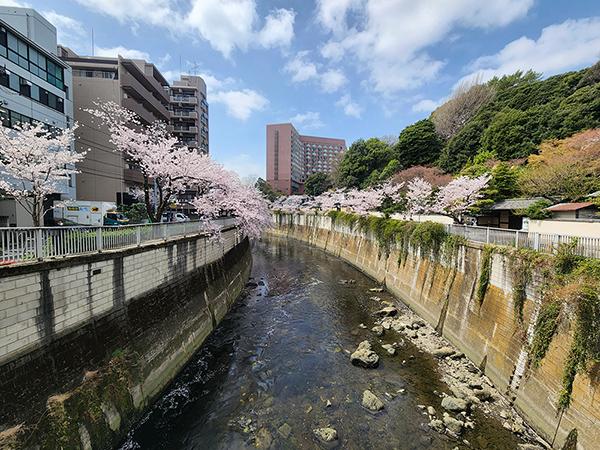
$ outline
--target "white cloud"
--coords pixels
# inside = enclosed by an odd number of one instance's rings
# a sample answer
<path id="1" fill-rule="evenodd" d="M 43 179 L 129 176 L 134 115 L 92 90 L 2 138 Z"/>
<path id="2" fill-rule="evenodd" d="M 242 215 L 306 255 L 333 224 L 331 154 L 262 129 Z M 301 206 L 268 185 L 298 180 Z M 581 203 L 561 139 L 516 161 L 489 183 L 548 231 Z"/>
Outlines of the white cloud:
<path id="1" fill-rule="evenodd" d="M 302 82 L 317 78 L 318 78 L 318 74 L 316 65 L 307 59 L 309 52 L 307 51 L 301 51 L 285 65 L 284 70 L 292 75 L 292 82 Z"/>
<path id="2" fill-rule="evenodd" d="M 600 58 L 600 16 L 576 20 L 568 20 L 559 24 L 554 24 L 544 28 L 537 40 L 532 39 L 524 36 L 511 42 L 494 55 L 480 57 L 471 64 L 470 69 L 472 73 L 463 78 L 459 83 L 477 76 L 482 81 L 486 81 L 493 77 L 514 73 L 518 70 L 526 70 L 531 69 L 547 76 L 593 64 Z"/>
<path id="3" fill-rule="evenodd" d="M 295 13 L 293 10 L 277 9 L 266 17 L 264 26 L 258 34 L 258 41 L 263 47 L 268 48 L 280 46 L 285 47 L 289 46 L 294 36 L 294 29 Z"/>
<path id="4" fill-rule="evenodd" d="M 359 69 L 367 68 L 372 89 L 387 96 L 402 90 L 415 88 L 436 77 L 444 65 L 444 61 L 437 60 L 428 54 L 428 48 L 462 29 L 476 28 L 481 29 L 504 26 L 524 16 L 533 5 L 534 0 L 464 0 L 449 2 L 445 0 L 433 0 L 426 2 L 411 2 L 404 0 L 363 0 L 356 2 L 348 0 L 319 0 L 316 15 L 321 24 L 333 34 L 333 38 L 320 49 L 322 55 L 335 61 L 340 60 L 343 56 L 354 61 Z"/>
<path id="5" fill-rule="evenodd" d="M 0 6 L 17 7 L 31 7 L 27 3 L 15 0 L 0 0 Z"/>
<path id="6" fill-rule="evenodd" d="M 291 59 L 287 63 L 284 67 L 284 70 L 292 75 L 291 82 L 299 83 L 313 80 L 318 82 L 322 91 L 328 93 L 336 92 L 349 81 L 341 69 L 329 69 L 321 73 L 319 71 L 319 67 L 309 59 L 310 51 L 300 51 Z"/>
<path id="7" fill-rule="evenodd" d="M 324 72 L 321 76 L 321 89 L 325 92 L 330 93 L 335 92 L 338 90 L 348 82 L 348 80 L 342 71 L 338 69 L 331 69 Z"/>
<path id="8" fill-rule="evenodd" d="M 150 62 L 150 55 L 146 52 L 134 49 L 129 49 L 122 46 L 116 46 L 118 47 L 107 48 L 99 47 L 95 47 L 95 55 L 103 57 L 116 57 L 120 55 L 125 58 L 134 59 L 142 59 Z"/>
<path id="9" fill-rule="evenodd" d="M 315 129 L 322 128 L 324 125 L 320 117 L 320 113 L 316 112 L 308 111 L 310 112 L 296 114 L 288 120 L 295 125 L 304 129 Z"/>
<path id="10" fill-rule="evenodd" d="M 53 25 L 57 28 L 57 39 L 59 44 L 65 45 L 75 50 L 82 50 L 81 42 L 86 38 L 86 32 L 82 24 L 77 20 L 67 16 L 60 14 L 53 10 L 48 11 L 42 11 L 42 15 Z"/>
<path id="11" fill-rule="evenodd" d="M 426 99 L 422 99 L 416 103 L 412 106 L 412 111 L 415 112 L 425 112 L 425 113 L 434 111 L 438 106 L 440 106 L 443 101 L 437 100 Z"/>
<path id="12" fill-rule="evenodd" d="M 207 86 L 207 93 L 209 96 L 225 88 L 233 85 L 236 81 L 232 77 L 228 77 L 221 79 L 218 78 L 212 74 L 207 72 L 208 73 L 201 73 L 199 74 L 204 80 Z"/>
<path id="13" fill-rule="evenodd" d="M 362 109 L 357 103 L 353 102 L 350 95 L 346 94 L 339 99 L 336 103 L 337 106 L 343 109 L 344 113 L 348 116 L 354 117 L 356 118 L 360 118 L 362 113 Z"/>
<path id="14" fill-rule="evenodd" d="M 253 112 L 263 110 L 269 103 L 267 99 L 256 91 L 249 89 L 245 89 L 239 90 L 220 91 L 212 94 L 212 96 L 208 99 L 213 103 L 221 103 L 225 106 L 229 115 L 243 121 L 247 120 Z"/>
<path id="15" fill-rule="evenodd" d="M 143 22 L 158 26 L 169 26 L 178 22 L 180 17 L 175 8 L 175 0 L 77 0 L 79 3 L 93 11 L 101 13 L 113 17 L 122 23 L 129 22 Z"/>

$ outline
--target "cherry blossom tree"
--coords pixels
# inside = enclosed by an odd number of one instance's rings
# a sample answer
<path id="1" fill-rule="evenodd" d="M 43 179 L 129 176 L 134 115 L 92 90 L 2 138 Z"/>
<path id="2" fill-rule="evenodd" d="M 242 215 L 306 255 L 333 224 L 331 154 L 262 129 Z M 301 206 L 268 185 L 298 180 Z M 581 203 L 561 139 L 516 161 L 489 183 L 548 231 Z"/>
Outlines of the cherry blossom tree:
<path id="1" fill-rule="evenodd" d="M 214 225 L 216 219 L 223 216 L 235 217 L 236 225 L 250 238 L 258 238 L 264 229 L 268 228 L 271 223 L 271 214 L 266 201 L 258 189 L 253 186 L 242 183 L 235 173 L 224 170 L 221 166 L 215 165 L 219 180 L 206 189 L 203 193 L 192 200 L 192 204 L 201 218 L 205 223 L 208 229 L 212 231 L 214 235 L 219 236 L 219 231 Z"/>
<path id="2" fill-rule="evenodd" d="M 81 161 L 85 156 L 85 152 L 76 153 L 73 146 L 75 125 L 67 129 L 54 129 L 42 123 L 37 123 L 33 125 L 27 124 L 16 125 L 12 128 L 0 127 L 0 190 L 12 197 L 31 215 L 34 226 L 41 226 L 44 214 L 44 202 L 48 195 L 60 192 L 60 185 L 68 180 L 77 171 L 75 164 Z"/>
<path id="3" fill-rule="evenodd" d="M 160 222 L 163 213 L 168 205 L 178 200 L 176 196 L 192 186 L 200 191 L 205 190 L 215 182 L 220 173 L 215 164 L 210 158 L 195 151 L 178 145 L 178 139 L 170 135 L 164 122 L 157 121 L 145 127 L 134 113 L 112 102 L 96 103 L 97 108 L 86 110 L 108 127 L 110 134 L 110 141 L 130 162 L 140 170 L 143 178 L 142 196 L 139 187 L 134 194 L 144 200 L 148 215 L 153 222 Z"/>
<path id="4" fill-rule="evenodd" d="M 490 174 L 485 174 L 475 178 L 471 178 L 464 176 L 458 177 L 436 191 L 430 183 L 420 178 L 415 178 L 409 182 L 407 196 L 409 212 L 412 214 L 421 214 L 434 213 L 446 215 L 461 223 L 465 213 L 471 207 L 482 197 L 482 191 L 487 185 L 490 179 Z"/>

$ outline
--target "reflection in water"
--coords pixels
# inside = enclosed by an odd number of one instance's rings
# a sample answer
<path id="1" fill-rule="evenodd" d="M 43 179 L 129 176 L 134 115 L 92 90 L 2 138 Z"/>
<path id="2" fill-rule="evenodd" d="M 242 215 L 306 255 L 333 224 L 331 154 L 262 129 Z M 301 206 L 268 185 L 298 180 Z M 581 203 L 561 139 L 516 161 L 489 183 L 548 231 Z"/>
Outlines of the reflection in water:
<path id="1" fill-rule="evenodd" d="M 337 447 L 347 449 L 389 448 L 406 449 L 451 449 L 455 448 L 512 449 L 517 448 L 517 440 L 495 420 L 476 415 L 476 428 L 464 435 L 470 446 L 430 430 L 427 425 L 428 418 L 417 405 L 431 405 L 440 410 L 440 400 L 436 392 L 448 391 L 437 375 L 435 361 L 408 342 L 401 346 L 396 356 L 388 356 L 380 345 L 401 340 L 398 334 L 388 332 L 380 341 L 369 330 L 377 304 L 369 299 L 373 281 L 350 266 L 318 250 L 295 241 L 272 240 L 255 244 L 253 276 L 258 286 L 237 301 L 236 305 L 146 416 L 130 434 L 122 449 L 228 449 L 257 447 L 286 448 L 325 448 L 314 436 L 312 429 L 331 425 L 338 433 Z M 350 364 L 349 354 L 363 339 L 369 339 L 382 359 L 376 370 L 361 369 Z M 370 389 L 384 401 L 386 409 L 376 414 L 370 413 L 360 405 L 364 389 Z M 352 284 L 341 284 L 342 279 L 357 280 Z M 377 295 L 391 301 L 387 293 Z"/>

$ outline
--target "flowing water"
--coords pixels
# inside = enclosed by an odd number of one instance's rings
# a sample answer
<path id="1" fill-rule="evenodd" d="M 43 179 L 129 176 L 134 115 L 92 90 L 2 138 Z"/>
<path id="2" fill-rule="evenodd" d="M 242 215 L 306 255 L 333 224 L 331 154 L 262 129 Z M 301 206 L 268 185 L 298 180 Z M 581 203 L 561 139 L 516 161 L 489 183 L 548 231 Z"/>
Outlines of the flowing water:
<path id="1" fill-rule="evenodd" d="M 376 286 L 372 280 L 344 262 L 299 242 L 273 239 L 254 245 L 253 279 L 258 285 L 242 297 L 182 372 L 128 437 L 121 449 L 229 449 L 262 447 L 279 448 L 408 449 L 516 449 L 519 441 L 496 420 L 475 413 L 476 426 L 460 438 L 469 440 L 469 445 L 429 429 L 427 416 L 418 405 L 431 405 L 441 412 L 440 399 L 436 392 L 449 392 L 437 373 L 435 360 L 406 341 L 396 356 L 388 356 L 379 344 L 400 341 L 400 335 L 389 331 L 380 341 L 370 331 L 359 327 L 362 322 L 371 328 L 378 304 L 370 299 L 369 288 Z M 351 365 L 348 351 L 354 351 L 360 341 L 370 339 L 381 359 L 378 369 L 365 369 Z M 385 409 L 376 415 L 361 406 L 362 392 L 368 388 L 384 401 Z M 331 425 L 338 433 L 338 440 L 331 445 L 317 441 L 312 429 Z M 341 284 L 341 279 L 354 279 L 355 284 Z M 392 297 L 383 293 L 377 295 L 389 301 Z"/>

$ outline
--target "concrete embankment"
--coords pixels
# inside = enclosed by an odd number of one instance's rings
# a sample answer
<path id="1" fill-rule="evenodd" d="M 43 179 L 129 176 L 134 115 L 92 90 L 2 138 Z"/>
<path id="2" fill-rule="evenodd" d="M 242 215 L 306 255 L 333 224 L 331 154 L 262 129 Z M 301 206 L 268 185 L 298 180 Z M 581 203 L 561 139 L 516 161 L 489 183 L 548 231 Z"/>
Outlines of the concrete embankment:
<path id="1" fill-rule="evenodd" d="M 242 290 L 249 276 L 252 262 L 249 242 L 233 228 L 222 232 L 223 241 L 210 240 L 205 236 L 190 236 L 128 249 L 0 268 L 0 432 L 0 448 L 56 448 L 109 449 L 118 444 L 145 409 L 170 382 L 225 315 Z"/>
<path id="2" fill-rule="evenodd" d="M 489 268 L 489 281 L 483 302 L 477 298 L 478 285 L 486 258 L 485 251 L 480 245 L 468 243 L 460 246 L 454 258 L 422 257 L 420 251 L 409 248 L 403 250 L 394 246 L 387 247 L 371 232 L 333 220 L 326 216 L 279 214 L 277 218 L 277 226 L 269 232 L 273 235 L 301 240 L 337 256 L 353 265 L 379 282 L 428 322 L 479 366 L 495 385 L 538 432 L 556 448 L 561 448 L 570 433 L 571 439 L 577 433 L 577 449 L 595 449 L 600 441 L 600 400 L 595 394 L 599 383 L 596 370 L 578 373 L 574 380 L 570 406 L 561 413 L 556 405 L 563 385 L 562 377 L 572 340 L 573 327 L 559 326 L 539 367 L 533 368 L 530 363 L 529 346 L 542 303 L 542 274 L 535 268 L 526 284 L 523 304 L 516 308 L 513 292 L 517 282 L 508 257 L 500 252 L 492 254 Z M 522 313 L 522 320 L 516 316 L 519 309 Z"/>

